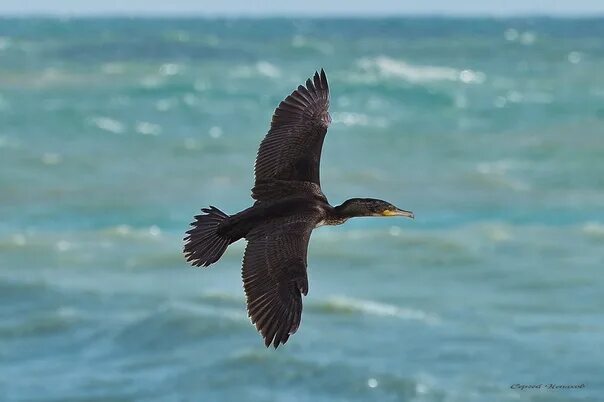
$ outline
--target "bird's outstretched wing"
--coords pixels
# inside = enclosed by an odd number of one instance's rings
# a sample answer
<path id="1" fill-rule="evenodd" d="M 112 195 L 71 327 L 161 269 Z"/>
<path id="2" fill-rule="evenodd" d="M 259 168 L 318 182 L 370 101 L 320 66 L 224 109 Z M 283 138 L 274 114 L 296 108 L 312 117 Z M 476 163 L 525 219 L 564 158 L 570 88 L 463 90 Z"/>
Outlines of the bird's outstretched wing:
<path id="1" fill-rule="evenodd" d="M 313 78 L 306 81 L 306 86 L 301 85 L 279 104 L 273 115 L 270 129 L 259 148 L 255 164 L 256 186 L 276 181 L 310 182 L 320 186 L 320 179 L 319 175 L 321 151 L 325 135 L 329 124 L 331 120 L 328 112 L 329 104 L 329 89 L 325 73 L 322 69 L 320 73 L 316 72 Z"/>
<path id="2" fill-rule="evenodd" d="M 305 216 L 282 218 L 258 227 L 249 233 L 247 237 L 248 242 L 243 261 L 242 275 L 247 301 L 248 315 L 264 339 L 267 347 L 273 344 L 275 348 L 287 341 L 290 335 L 294 333 L 300 324 L 302 309 L 302 294 L 306 295 L 308 291 L 307 266 L 307 249 L 311 232 L 316 223 L 313 217 Z"/>

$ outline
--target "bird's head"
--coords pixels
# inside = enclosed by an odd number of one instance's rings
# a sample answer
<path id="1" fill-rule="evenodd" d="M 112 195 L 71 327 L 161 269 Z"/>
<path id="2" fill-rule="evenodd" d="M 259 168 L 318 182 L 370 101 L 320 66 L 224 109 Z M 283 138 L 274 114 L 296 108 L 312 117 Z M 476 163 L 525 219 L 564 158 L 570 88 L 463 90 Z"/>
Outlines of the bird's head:
<path id="1" fill-rule="evenodd" d="M 344 217 L 378 216 L 400 216 L 414 219 L 414 215 L 413 212 L 401 209 L 383 200 L 367 198 L 354 198 L 346 201 L 335 209 L 338 214 Z"/>

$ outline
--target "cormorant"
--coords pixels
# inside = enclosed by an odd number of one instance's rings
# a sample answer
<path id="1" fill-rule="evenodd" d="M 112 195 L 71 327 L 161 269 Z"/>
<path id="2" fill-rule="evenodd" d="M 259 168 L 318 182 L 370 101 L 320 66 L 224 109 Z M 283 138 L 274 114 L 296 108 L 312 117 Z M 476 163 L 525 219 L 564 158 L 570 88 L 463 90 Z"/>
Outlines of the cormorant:
<path id="1" fill-rule="evenodd" d="M 320 186 L 319 171 L 322 146 L 331 119 L 329 113 L 329 88 L 324 69 L 306 81 L 306 86 L 301 85 L 279 104 L 273 115 L 270 129 L 260 145 L 255 164 L 255 183 L 252 190 L 253 206 L 230 216 L 212 206 L 202 209 L 203 214 L 197 215 L 191 229 L 186 232 L 184 252 L 187 261 L 193 265 L 206 267 L 219 260 L 230 244 L 244 237 L 248 241 L 243 260 L 242 275 L 249 317 L 263 337 L 267 346 L 284 344 L 300 325 L 302 309 L 302 294 L 306 296 L 308 291 L 307 266 L 307 248 L 312 230 L 323 225 L 338 225 L 353 217 L 370 216 L 400 216 L 414 218 L 413 212 L 400 209 L 385 201 L 367 198 L 352 198 L 335 207 L 330 205 Z"/>

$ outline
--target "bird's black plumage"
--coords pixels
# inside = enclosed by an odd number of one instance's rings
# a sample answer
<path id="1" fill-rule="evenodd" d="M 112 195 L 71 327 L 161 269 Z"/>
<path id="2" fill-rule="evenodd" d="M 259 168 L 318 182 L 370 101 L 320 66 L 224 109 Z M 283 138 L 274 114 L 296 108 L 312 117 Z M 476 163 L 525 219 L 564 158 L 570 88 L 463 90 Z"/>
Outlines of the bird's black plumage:
<path id="1" fill-rule="evenodd" d="M 279 104 L 273 115 L 270 130 L 260 145 L 255 165 L 256 185 L 267 180 L 276 180 L 310 182 L 320 186 L 319 169 L 322 146 L 327 129 L 331 120 L 328 112 L 329 104 L 329 89 L 325 74 L 322 69 L 320 75 L 316 73 L 313 80 L 308 79 L 305 87 L 301 85 Z"/>
<path id="2" fill-rule="evenodd" d="M 248 241 L 243 261 L 242 275 L 250 319 L 263 336 L 266 346 L 284 344 L 299 327 L 302 313 L 302 296 L 308 293 L 307 262 L 307 249 L 312 229 L 322 225 L 338 225 L 352 217 L 363 216 L 414 216 L 411 212 L 402 210 L 384 201 L 364 198 L 353 198 L 336 207 L 330 205 L 320 187 L 320 157 L 325 136 L 331 120 L 329 114 L 329 88 L 325 72 L 322 70 L 293 91 L 275 110 L 269 131 L 260 145 L 255 165 L 255 181 L 251 197 L 256 200 L 252 207 L 231 216 L 214 207 L 202 210 L 203 214 L 196 217 L 185 237 L 184 253 L 187 261 L 196 266 L 208 266 L 218 260 L 230 244 L 242 238 Z"/>

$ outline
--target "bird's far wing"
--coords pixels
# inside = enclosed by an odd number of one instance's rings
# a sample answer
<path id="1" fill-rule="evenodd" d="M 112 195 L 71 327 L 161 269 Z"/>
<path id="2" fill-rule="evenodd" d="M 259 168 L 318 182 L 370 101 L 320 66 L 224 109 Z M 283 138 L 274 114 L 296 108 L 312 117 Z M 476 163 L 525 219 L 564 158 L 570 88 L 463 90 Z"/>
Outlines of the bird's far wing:
<path id="1" fill-rule="evenodd" d="M 327 128 L 331 120 L 328 112 L 329 104 L 329 90 L 325 71 L 316 72 L 312 80 L 308 79 L 305 86 L 300 85 L 295 91 L 279 104 L 273 115 L 270 130 L 261 143 L 258 152 L 255 165 L 256 184 L 267 181 L 275 180 L 310 182 L 320 185 L 319 171 L 321 151 Z"/>
<path id="2" fill-rule="evenodd" d="M 302 305 L 302 294 L 306 295 L 308 291 L 307 266 L 307 249 L 311 232 L 316 223 L 313 217 L 307 215 L 295 218 L 283 218 L 256 228 L 247 236 L 248 242 L 244 256 L 242 274 L 247 301 L 248 315 L 264 339 L 267 347 L 273 344 L 275 348 L 287 341 L 290 335 L 296 331 L 301 321 Z"/>
<path id="3" fill-rule="evenodd" d="M 271 201 L 282 198 L 299 196 L 306 197 L 311 197 L 317 199 L 321 199 L 328 202 L 319 185 L 312 182 L 304 181 L 291 181 L 272 179 L 267 180 L 257 181 L 255 185 L 252 189 L 252 198 L 259 201 Z"/>

